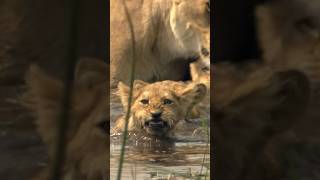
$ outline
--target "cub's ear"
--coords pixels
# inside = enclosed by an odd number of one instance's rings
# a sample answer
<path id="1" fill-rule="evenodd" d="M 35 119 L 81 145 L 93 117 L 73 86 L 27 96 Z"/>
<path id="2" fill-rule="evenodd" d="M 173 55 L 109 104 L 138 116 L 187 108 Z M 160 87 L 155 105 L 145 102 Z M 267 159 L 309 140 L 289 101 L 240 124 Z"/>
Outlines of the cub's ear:
<path id="1" fill-rule="evenodd" d="M 182 104 L 186 104 L 187 106 L 194 105 L 202 101 L 206 94 L 207 89 L 205 85 L 201 83 L 192 83 L 189 85 L 183 90 L 182 91 L 180 95 L 180 101 Z"/>
<path id="2" fill-rule="evenodd" d="M 124 107 L 126 107 L 128 104 L 127 105 L 128 101 L 129 91 L 129 87 L 127 85 L 120 81 L 118 84 L 118 92 L 117 92 L 123 106 Z"/>
<path id="3" fill-rule="evenodd" d="M 61 105 L 61 102 L 64 91 L 62 82 L 45 73 L 42 69 L 35 65 L 32 65 L 28 71 L 27 71 L 25 80 L 27 88 L 26 92 L 22 96 L 20 100 L 23 105 L 33 111 L 36 121 L 37 129 L 41 136 L 43 140 L 49 147 L 49 151 L 51 151 L 55 136 L 56 120 L 57 120 Z"/>
<path id="4" fill-rule="evenodd" d="M 31 65 L 29 69 L 26 74 L 25 81 L 27 87 L 27 91 L 22 95 L 21 100 L 23 104 L 31 106 L 41 106 L 41 104 L 49 102 L 51 103 L 54 102 L 58 103 L 61 99 L 63 91 L 63 87 L 61 82 L 60 81 L 45 73 L 41 68 L 36 65 Z"/>
<path id="5" fill-rule="evenodd" d="M 273 17 L 275 14 L 268 3 L 266 3 L 256 7 L 255 13 L 257 21 L 258 36 L 258 40 L 261 47 L 264 53 L 263 52 L 264 59 L 269 60 L 277 59 L 276 58 L 282 48 L 281 49 L 282 43 L 282 39 L 283 35 L 279 34 L 281 33 L 279 28 L 275 21 L 274 21 Z"/>
<path id="6" fill-rule="evenodd" d="M 75 73 L 75 85 L 78 86 L 87 88 L 91 88 L 93 86 L 98 83 L 104 82 L 107 78 L 107 69 L 108 67 L 106 63 L 105 63 L 101 60 L 93 58 L 87 58 L 81 58 L 77 64 L 76 66 Z"/>
<path id="7" fill-rule="evenodd" d="M 123 107 L 127 107 L 128 103 L 129 93 L 130 87 L 123 83 L 124 82 L 119 82 L 118 85 L 118 96 L 120 97 Z M 133 90 L 133 99 L 135 99 L 139 91 L 142 88 L 147 85 L 149 84 L 145 82 L 140 80 L 136 80 L 134 81 Z"/>
<path id="8" fill-rule="evenodd" d="M 149 84 L 149 83 L 146 82 L 141 80 L 135 80 L 134 83 L 134 91 L 140 90 L 142 88 Z"/>

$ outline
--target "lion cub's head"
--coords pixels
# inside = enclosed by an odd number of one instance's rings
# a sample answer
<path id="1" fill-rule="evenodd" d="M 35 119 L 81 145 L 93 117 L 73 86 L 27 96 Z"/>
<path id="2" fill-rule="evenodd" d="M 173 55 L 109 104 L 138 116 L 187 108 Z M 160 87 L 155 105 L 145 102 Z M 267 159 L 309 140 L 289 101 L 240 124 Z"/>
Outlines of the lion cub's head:
<path id="1" fill-rule="evenodd" d="M 104 74 L 107 66 L 101 61 L 93 59 L 82 59 L 77 65 L 72 95 L 71 106 L 69 110 L 69 122 L 66 131 L 66 156 L 65 163 L 62 169 L 62 179 L 74 180 L 78 179 L 89 180 L 97 180 L 106 175 L 108 150 L 107 146 L 109 142 L 107 137 L 109 132 L 108 127 L 109 122 L 107 111 L 107 94 L 106 83 Z M 22 98 L 26 107 L 34 112 L 37 129 L 44 142 L 48 146 L 49 162 L 48 167 L 33 179 L 45 180 L 49 179 L 49 172 L 54 156 L 55 145 L 57 134 L 58 118 L 60 118 L 61 107 L 65 88 L 62 81 L 49 75 L 40 68 L 36 66 L 32 66 L 28 72 L 26 78 L 26 84 L 28 89 Z"/>
<path id="2" fill-rule="evenodd" d="M 201 101 L 206 93 L 206 88 L 204 84 L 185 84 L 181 82 L 167 81 L 158 82 L 150 84 L 139 80 L 134 81 L 132 105 L 129 121 L 129 131 L 145 131 L 148 135 L 161 136 L 165 136 L 173 130 L 178 121 L 184 119 L 187 112 L 193 105 Z M 129 87 L 120 82 L 118 85 L 119 93 L 124 108 L 127 109 L 129 91 Z M 123 129 L 125 120 L 124 121 L 124 116 L 117 121 L 116 129 Z"/>

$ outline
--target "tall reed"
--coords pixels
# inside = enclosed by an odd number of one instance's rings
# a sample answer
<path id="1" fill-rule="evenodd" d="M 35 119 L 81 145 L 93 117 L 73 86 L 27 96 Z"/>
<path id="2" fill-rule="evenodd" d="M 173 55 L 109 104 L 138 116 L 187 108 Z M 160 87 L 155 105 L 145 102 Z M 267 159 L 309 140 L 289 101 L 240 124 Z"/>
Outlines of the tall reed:
<path id="1" fill-rule="evenodd" d="M 132 98 L 133 86 L 135 70 L 136 49 L 135 41 L 135 37 L 133 24 L 127 7 L 125 1 L 125 0 L 122 1 L 122 2 L 126 17 L 128 21 L 129 28 L 131 36 L 132 50 L 132 55 L 130 73 L 130 80 L 129 85 L 130 89 L 129 93 L 127 109 L 125 119 L 125 127 L 124 131 L 122 144 L 119 163 L 118 169 L 117 180 L 119 180 L 121 179 L 122 169 L 124 161 L 125 148 L 127 139 L 128 137 L 128 122 L 131 111 L 131 104 Z"/>

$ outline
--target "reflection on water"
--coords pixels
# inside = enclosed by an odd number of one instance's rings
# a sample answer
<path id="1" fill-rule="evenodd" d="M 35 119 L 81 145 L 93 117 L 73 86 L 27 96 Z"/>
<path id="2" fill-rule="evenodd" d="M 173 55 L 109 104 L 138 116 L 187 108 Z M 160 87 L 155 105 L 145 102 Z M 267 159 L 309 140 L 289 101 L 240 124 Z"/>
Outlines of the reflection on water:
<path id="1" fill-rule="evenodd" d="M 174 139 L 154 139 L 132 135 L 130 137 L 127 142 L 125 157 L 125 161 L 123 165 L 122 178 L 124 180 L 147 180 L 188 179 L 205 179 L 209 180 L 210 158 L 209 152 L 210 152 L 208 141 L 207 129 L 201 126 L 199 120 L 193 122 L 189 123 L 182 121 L 178 124 L 176 133 Z M 110 154 L 110 179 L 115 180 L 117 176 L 118 165 L 121 148 L 122 136 L 116 135 L 111 137 Z M 115 119 L 122 111 L 120 104 L 114 101 L 111 104 L 111 128 L 114 123 Z"/>

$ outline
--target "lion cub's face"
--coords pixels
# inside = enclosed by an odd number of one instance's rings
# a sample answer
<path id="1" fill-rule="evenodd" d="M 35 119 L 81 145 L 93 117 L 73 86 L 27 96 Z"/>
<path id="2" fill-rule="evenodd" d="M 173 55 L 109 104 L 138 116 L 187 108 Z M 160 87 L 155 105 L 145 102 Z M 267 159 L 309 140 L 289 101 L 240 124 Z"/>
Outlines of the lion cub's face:
<path id="1" fill-rule="evenodd" d="M 145 131 L 148 135 L 163 136 L 168 134 L 175 126 L 179 120 L 183 119 L 187 111 L 191 105 L 202 100 L 206 93 L 206 87 L 202 84 L 192 84 L 188 85 L 172 81 L 165 81 L 149 84 L 140 80 L 134 82 L 133 99 L 131 110 L 131 115 L 129 121 L 129 131 Z M 127 102 L 129 90 L 129 87 L 120 82 L 118 86 L 120 94 L 120 97 L 125 108 L 127 107 Z"/>
<path id="2" fill-rule="evenodd" d="M 207 90 L 210 90 L 210 60 L 205 58 L 206 59 L 202 59 L 202 58 L 190 64 L 190 71 L 192 79 L 192 81 L 196 82 L 200 82 L 205 84 L 207 88 Z"/>

